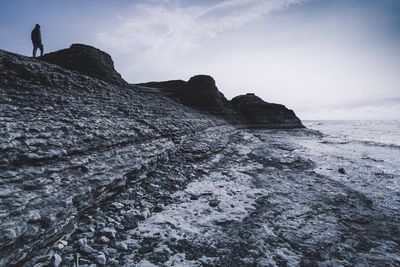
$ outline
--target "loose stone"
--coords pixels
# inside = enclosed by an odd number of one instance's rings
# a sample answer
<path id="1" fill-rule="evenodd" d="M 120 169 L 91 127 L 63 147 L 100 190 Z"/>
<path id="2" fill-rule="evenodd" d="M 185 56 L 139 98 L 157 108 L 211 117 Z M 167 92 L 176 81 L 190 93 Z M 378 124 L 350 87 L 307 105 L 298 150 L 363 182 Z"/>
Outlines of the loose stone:
<path id="1" fill-rule="evenodd" d="M 213 199 L 209 201 L 209 205 L 212 207 L 217 207 L 219 205 L 220 201 L 221 200 L 215 199 Z"/>
<path id="2" fill-rule="evenodd" d="M 60 255 L 56 254 L 54 254 L 52 258 L 52 265 L 55 267 L 61 266 L 59 265 L 62 263 L 62 259 Z"/>
<path id="3" fill-rule="evenodd" d="M 123 251 L 127 251 L 128 249 L 128 247 L 126 243 L 122 242 L 116 242 L 115 246 L 116 246 L 117 249 Z"/>
<path id="4" fill-rule="evenodd" d="M 95 262 L 101 265 L 105 265 L 106 263 L 106 258 L 104 254 L 100 254 L 95 257 Z"/>
<path id="5" fill-rule="evenodd" d="M 101 242 L 103 243 L 107 243 L 111 240 L 105 236 L 101 236 L 100 239 Z"/>

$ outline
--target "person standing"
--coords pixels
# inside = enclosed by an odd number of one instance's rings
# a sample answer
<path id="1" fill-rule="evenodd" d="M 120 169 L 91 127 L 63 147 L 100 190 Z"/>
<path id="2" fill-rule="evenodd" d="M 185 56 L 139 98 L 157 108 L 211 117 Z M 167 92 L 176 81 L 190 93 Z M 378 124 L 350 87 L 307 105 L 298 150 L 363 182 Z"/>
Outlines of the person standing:
<path id="1" fill-rule="evenodd" d="M 33 55 L 34 59 L 36 57 L 36 53 L 38 48 L 40 49 L 40 55 L 43 56 L 44 50 L 41 37 L 40 25 L 38 24 L 37 23 L 35 27 L 32 31 L 31 34 L 31 38 L 33 45 Z"/>

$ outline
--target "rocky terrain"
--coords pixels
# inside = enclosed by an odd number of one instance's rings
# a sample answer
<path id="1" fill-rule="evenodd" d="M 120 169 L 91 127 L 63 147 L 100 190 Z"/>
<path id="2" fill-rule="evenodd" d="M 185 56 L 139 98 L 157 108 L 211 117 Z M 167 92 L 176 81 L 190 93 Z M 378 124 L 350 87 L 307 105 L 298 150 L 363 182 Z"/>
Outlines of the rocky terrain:
<path id="1" fill-rule="evenodd" d="M 293 112 L 280 105 L 267 103 L 252 95 L 239 96 L 231 101 L 225 99 L 210 76 L 196 76 L 187 82 L 178 82 L 178 89 L 160 84 L 132 85 L 112 79 L 98 79 L 97 74 L 75 68 L 73 63 L 63 67 L 40 60 L 33 59 L 0 50 L 0 266 L 319 266 L 399 266 L 400 237 L 397 198 L 385 198 L 395 206 L 391 209 L 349 182 L 347 173 L 362 173 L 356 164 L 346 165 L 342 174 L 330 158 L 323 163 L 334 171 L 328 175 L 319 171 L 321 159 L 302 146 L 306 138 L 321 140 L 321 134 L 303 128 Z M 80 54 L 71 56 L 73 62 L 82 55 L 99 53 L 105 58 L 90 64 L 106 70 L 115 78 L 113 64 L 103 52 L 79 45 Z M 192 102 L 186 98 L 205 99 L 211 96 L 208 102 Z M 265 130 L 272 127 L 300 129 L 286 130 Z M 196 98 L 196 90 L 206 91 Z M 61 54 L 71 54 L 71 49 Z"/>

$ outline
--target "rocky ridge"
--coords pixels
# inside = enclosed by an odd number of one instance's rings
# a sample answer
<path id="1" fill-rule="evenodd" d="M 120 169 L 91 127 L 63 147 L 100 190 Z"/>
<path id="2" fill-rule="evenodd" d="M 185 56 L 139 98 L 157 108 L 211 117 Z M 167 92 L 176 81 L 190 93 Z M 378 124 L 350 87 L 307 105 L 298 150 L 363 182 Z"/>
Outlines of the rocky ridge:
<path id="1" fill-rule="evenodd" d="M 138 86 L 146 88 L 159 88 L 169 96 L 188 106 L 213 114 L 218 115 L 223 118 L 229 123 L 238 125 L 241 124 L 247 127 L 268 128 L 302 128 L 304 127 L 300 120 L 292 110 L 287 109 L 284 105 L 268 103 L 251 93 L 235 97 L 231 101 L 227 100 L 217 87 L 214 79 L 208 75 L 197 75 L 190 78 L 187 82 L 180 80 L 174 80 L 162 82 L 154 82 L 138 84 Z"/>
<path id="2" fill-rule="evenodd" d="M 187 82 L 180 80 L 174 80 L 162 82 L 152 82 L 139 84 L 137 85 L 154 91 L 155 88 L 162 89 L 163 94 L 177 100 L 186 105 L 213 114 L 223 116 L 229 123 L 252 125 L 253 127 L 276 128 L 300 128 L 304 127 L 293 111 L 288 109 L 282 105 L 267 103 L 256 97 L 251 101 L 243 101 L 237 106 L 238 101 L 228 101 L 223 94 L 219 90 L 214 79 L 208 75 L 197 75 L 190 78 Z M 54 64 L 66 69 L 119 86 L 125 87 L 129 84 L 122 79 L 121 75 L 115 70 L 113 61 L 110 55 L 94 47 L 80 44 L 74 44 L 69 48 L 47 54 L 39 58 L 39 60 Z M 236 96 L 235 100 L 240 99 Z"/>

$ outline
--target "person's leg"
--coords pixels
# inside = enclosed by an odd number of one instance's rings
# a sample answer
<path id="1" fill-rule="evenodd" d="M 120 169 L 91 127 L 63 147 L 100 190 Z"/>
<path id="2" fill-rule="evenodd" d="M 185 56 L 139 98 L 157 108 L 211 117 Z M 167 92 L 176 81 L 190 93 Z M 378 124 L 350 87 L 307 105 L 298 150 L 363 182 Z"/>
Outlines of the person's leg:
<path id="1" fill-rule="evenodd" d="M 37 57 L 36 56 L 36 54 L 38 47 L 36 45 L 33 45 L 33 58 Z"/>
<path id="2" fill-rule="evenodd" d="M 41 54 L 42 57 L 44 53 L 44 48 L 42 43 L 39 47 Z"/>

